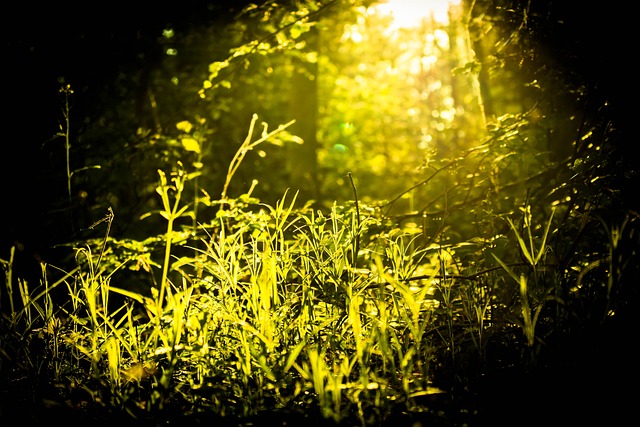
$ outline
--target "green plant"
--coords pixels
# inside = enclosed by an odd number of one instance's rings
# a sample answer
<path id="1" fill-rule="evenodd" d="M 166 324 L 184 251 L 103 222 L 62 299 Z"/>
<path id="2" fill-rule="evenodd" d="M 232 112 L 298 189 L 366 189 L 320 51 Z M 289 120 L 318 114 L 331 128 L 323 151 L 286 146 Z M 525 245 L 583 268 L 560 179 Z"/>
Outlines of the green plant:
<path id="1" fill-rule="evenodd" d="M 518 285 L 520 298 L 522 322 L 521 326 L 526 338 L 527 345 L 533 349 L 536 339 L 536 325 L 545 301 L 554 297 L 544 295 L 546 289 L 540 289 L 542 285 L 539 280 L 541 262 L 548 250 L 547 241 L 553 221 L 553 209 L 538 244 L 533 233 L 534 226 L 530 207 L 528 204 L 523 210 L 523 228 L 526 234 L 522 235 L 516 225 L 507 217 L 511 229 L 515 235 L 518 246 L 527 264 L 531 268 L 534 285 L 533 290 L 529 285 L 529 278 L 524 274 L 518 274 L 502 260 L 494 255 L 500 265 Z"/>

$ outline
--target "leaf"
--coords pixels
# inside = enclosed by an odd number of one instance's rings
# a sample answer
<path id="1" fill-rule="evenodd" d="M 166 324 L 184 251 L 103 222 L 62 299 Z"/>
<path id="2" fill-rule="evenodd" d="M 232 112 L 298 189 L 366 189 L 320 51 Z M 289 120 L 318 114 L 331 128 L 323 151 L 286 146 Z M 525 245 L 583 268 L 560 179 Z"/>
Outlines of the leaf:
<path id="1" fill-rule="evenodd" d="M 210 81 L 216 78 L 221 70 L 229 66 L 229 62 L 225 60 L 226 61 L 218 61 L 214 62 L 209 65 L 209 81 Z"/>
<path id="2" fill-rule="evenodd" d="M 181 141 L 184 148 L 188 151 L 199 153 L 201 152 L 199 143 L 196 139 L 187 137 L 181 139 Z"/>
<path id="3" fill-rule="evenodd" d="M 130 367 L 126 369 L 122 369 L 120 372 L 125 381 L 130 382 L 139 382 L 154 376 L 158 371 L 156 364 L 152 361 L 148 362 L 139 362 L 134 364 Z"/>
<path id="4" fill-rule="evenodd" d="M 508 266 L 497 256 L 493 253 L 492 255 L 500 265 L 516 282 L 520 282 L 520 277 Z"/>
<path id="5" fill-rule="evenodd" d="M 186 133 L 190 133 L 193 128 L 193 126 L 189 121 L 185 120 L 177 123 L 176 126 L 177 129 Z"/>

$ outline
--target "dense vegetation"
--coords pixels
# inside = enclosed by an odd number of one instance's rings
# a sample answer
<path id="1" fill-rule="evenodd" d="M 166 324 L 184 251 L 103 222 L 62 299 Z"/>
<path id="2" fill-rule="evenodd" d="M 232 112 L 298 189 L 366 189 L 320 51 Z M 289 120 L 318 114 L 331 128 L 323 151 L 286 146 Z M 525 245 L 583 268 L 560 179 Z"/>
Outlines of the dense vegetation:
<path id="1" fill-rule="evenodd" d="M 594 17 L 564 2 L 491 0 L 454 3 L 446 20 L 426 19 L 419 28 L 388 30 L 391 20 L 373 10 L 371 1 L 337 0 L 248 3 L 203 2 L 160 13 L 143 25 L 137 12 L 115 27 L 108 12 L 102 26 L 69 26 L 49 45 L 13 27 L 8 48 L 22 64 L 50 66 L 58 97 L 51 112 L 28 108 L 42 94 L 16 89 L 18 115 L 37 110 L 44 117 L 17 118 L 8 133 L 28 145 L 5 152 L 6 219 L 0 239 L 4 281 L 0 287 L 0 418 L 2 425 L 51 423 L 158 425 L 511 425 L 591 421 L 601 416 L 613 424 L 631 414 L 638 369 L 630 344 L 637 333 L 639 210 L 633 188 L 639 173 L 631 153 L 621 74 L 605 43 L 623 34 L 605 25 L 608 11 Z M 81 66 L 112 51 L 108 65 L 90 77 Z M 36 53 L 62 45 L 72 53 L 60 61 Z M 24 81 L 41 91 L 29 73 Z M 602 33 L 589 32 L 597 22 Z"/>

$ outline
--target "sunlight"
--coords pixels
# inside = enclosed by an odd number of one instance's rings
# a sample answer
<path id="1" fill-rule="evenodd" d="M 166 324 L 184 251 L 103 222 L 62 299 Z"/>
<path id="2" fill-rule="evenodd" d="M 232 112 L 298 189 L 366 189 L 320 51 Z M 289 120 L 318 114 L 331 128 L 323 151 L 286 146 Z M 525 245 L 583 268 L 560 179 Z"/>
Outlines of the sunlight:
<path id="1" fill-rule="evenodd" d="M 449 8 L 459 4 L 461 0 L 384 0 L 377 4 L 371 7 L 374 11 L 383 15 L 391 15 L 393 19 L 392 29 L 409 28 L 419 27 L 423 20 L 431 18 L 437 22 L 442 23 L 447 23 Z"/>

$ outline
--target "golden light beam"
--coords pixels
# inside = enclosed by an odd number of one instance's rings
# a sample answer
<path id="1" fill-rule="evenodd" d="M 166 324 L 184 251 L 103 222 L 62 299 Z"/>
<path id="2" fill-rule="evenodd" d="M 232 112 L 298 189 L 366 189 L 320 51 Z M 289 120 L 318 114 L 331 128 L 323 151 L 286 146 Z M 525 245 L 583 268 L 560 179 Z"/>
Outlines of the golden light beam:
<path id="1" fill-rule="evenodd" d="M 393 26 L 395 29 L 404 28 L 412 28 L 420 26 L 424 19 L 430 19 L 431 17 L 438 22 L 444 23 L 448 23 L 448 13 L 450 6 L 458 5 L 461 0 L 385 0 L 372 6 L 375 11 L 383 15 L 391 15 L 393 18 Z"/>

